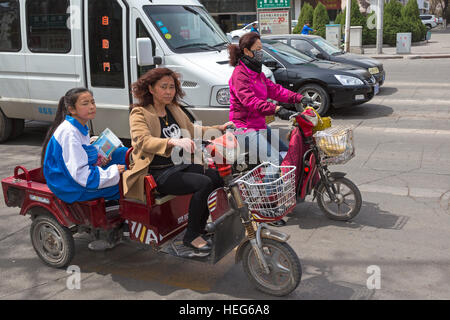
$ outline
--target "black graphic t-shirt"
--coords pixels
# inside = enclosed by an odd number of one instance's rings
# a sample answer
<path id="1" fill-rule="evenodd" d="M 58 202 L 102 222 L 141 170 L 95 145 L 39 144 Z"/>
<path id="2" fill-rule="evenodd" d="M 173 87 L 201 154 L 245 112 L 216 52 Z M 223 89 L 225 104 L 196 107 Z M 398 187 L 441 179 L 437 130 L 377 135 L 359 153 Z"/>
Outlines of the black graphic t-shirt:
<path id="1" fill-rule="evenodd" d="M 166 108 L 166 117 L 159 117 L 161 128 L 160 138 L 172 138 L 176 139 L 181 138 L 181 130 L 179 126 L 174 118 L 168 109 Z M 174 165 L 170 157 L 166 157 L 155 155 L 149 167 L 164 166 Z M 167 125 L 166 123 L 167 120 Z"/>

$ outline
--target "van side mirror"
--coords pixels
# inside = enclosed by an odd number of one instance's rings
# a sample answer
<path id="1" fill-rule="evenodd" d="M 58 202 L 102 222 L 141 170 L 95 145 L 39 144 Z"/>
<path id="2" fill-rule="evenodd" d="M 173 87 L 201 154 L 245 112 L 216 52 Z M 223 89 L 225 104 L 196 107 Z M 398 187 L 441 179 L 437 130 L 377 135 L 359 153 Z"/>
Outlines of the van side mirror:
<path id="1" fill-rule="evenodd" d="M 137 61 L 138 65 L 142 67 L 145 66 L 149 66 L 157 64 L 162 64 L 162 58 L 160 57 L 154 57 L 153 54 L 153 46 L 150 38 L 137 38 L 137 44 L 136 48 L 137 54 Z"/>

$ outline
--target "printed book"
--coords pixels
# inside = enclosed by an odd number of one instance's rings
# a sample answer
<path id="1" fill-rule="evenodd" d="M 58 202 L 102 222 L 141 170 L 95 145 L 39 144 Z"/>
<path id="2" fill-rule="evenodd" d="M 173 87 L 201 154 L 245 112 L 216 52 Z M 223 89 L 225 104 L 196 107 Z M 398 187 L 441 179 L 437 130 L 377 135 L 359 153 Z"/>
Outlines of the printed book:
<path id="1" fill-rule="evenodd" d="M 108 128 L 106 128 L 92 145 L 98 150 L 99 154 L 107 158 L 118 148 L 123 146 L 123 145 L 120 139 Z"/>

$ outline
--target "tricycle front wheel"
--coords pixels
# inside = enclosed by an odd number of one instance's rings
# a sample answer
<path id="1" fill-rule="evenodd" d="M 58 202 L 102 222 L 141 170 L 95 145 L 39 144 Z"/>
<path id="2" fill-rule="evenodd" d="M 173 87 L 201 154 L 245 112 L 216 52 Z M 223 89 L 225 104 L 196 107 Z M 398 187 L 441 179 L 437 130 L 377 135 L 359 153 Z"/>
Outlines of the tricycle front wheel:
<path id="1" fill-rule="evenodd" d="M 69 265 L 75 253 L 75 249 L 74 240 L 71 231 L 67 228 L 59 224 L 53 217 L 46 215 L 39 215 L 33 220 L 30 231 L 31 240 L 34 248 L 39 257 L 48 265 L 52 267 L 59 268 L 65 267 Z"/>
<path id="2" fill-rule="evenodd" d="M 247 243 L 242 256 L 243 266 L 244 270 L 252 284 L 259 290 L 265 293 L 276 296 L 284 296 L 295 290 L 300 282 L 302 273 L 300 262 L 294 250 L 286 243 L 264 238 L 262 240 L 262 251 L 271 273 L 266 274 L 261 267 L 253 249 L 251 244 Z"/>

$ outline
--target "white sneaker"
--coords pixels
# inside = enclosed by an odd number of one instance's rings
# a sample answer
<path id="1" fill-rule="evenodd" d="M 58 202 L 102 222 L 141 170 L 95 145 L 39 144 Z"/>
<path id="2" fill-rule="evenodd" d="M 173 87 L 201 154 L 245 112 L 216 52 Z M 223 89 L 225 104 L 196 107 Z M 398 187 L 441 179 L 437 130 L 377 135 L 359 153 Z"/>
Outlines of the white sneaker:
<path id="1" fill-rule="evenodd" d="M 118 245 L 121 242 L 119 241 L 118 241 L 114 243 L 109 243 L 108 241 L 104 240 L 96 240 L 88 244 L 88 248 L 93 251 L 103 251 L 109 249 L 111 249 Z"/>

